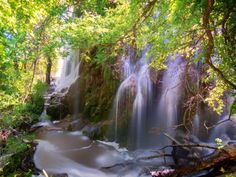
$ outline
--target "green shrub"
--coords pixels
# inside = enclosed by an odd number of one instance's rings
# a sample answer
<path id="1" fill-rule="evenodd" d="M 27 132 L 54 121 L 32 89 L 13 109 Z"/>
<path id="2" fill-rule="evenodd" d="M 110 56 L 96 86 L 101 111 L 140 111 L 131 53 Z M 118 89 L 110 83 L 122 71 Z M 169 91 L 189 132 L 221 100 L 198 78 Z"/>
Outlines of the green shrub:
<path id="1" fill-rule="evenodd" d="M 0 128 L 13 127 L 17 127 L 21 124 L 25 122 L 26 123 L 31 123 L 37 120 L 39 116 L 42 112 L 44 107 L 44 98 L 43 96 L 46 91 L 48 88 L 47 84 L 43 83 L 42 81 L 38 81 L 34 86 L 30 95 L 26 102 L 24 104 L 22 101 L 18 100 L 17 95 L 11 96 L 7 95 L 7 94 L 3 95 L 2 99 L 0 103 L 4 104 L 4 106 L 0 107 L 1 112 L 2 110 L 2 115 L 0 115 Z"/>
<path id="2" fill-rule="evenodd" d="M 48 88 L 48 85 L 45 83 L 41 81 L 38 81 L 34 86 L 30 97 L 31 97 L 29 102 L 26 103 L 26 110 L 34 114 L 40 115 L 42 113 L 44 106 L 44 94 Z"/>

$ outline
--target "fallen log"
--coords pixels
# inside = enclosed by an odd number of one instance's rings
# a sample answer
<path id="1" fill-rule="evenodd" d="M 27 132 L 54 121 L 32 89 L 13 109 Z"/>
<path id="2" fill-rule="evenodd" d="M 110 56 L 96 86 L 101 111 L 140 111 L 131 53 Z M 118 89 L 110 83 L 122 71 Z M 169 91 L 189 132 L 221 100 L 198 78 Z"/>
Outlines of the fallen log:
<path id="1" fill-rule="evenodd" d="M 188 175 L 195 172 L 212 168 L 219 168 L 223 167 L 227 164 L 233 165 L 233 163 L 236 159 L 236 146 L 232 145 L 228 145 L 224 147 L 224 148 L 216 150 L 215 152 L 210 155 L 207 159 L 196 162 L 194 165 L 184 167 L 180 167 L 174 172 L 176 172 L 174 176 L 172 177 L 183 176 Z M 234 166 L 236 164 L 235 162 Z M 228 163 L 229 162 L 231 163 Z"/>
<path id="2" fill-rule="evenodd" d="M 181 166 L 177 165 L 171 170 L 170 169 L 168 174 L 166 171 L 151 171 L 150 174 L 154 177 L 168 177 L 166 176 L 174 177 L 191 176 L 191 174 L 205 170 L 209 170 L 209 175 L 208 173 L 207 176 L 213 176 L 223 174 L 222 168 L 226 169 L 230 166 L 236 166 L 236 146 L 234 145 L 227 145 L 220 149 L 215 149 L 215 151 L 210 155 L 206 158 L 202 158 L 195 162 L 194 164 L 190 163 L 186 164 L 182 164 Z M 163 154 L 161 155 L 154 156 L 148 157 L 146 157 L 146 159 L 155 158 L 159 158 L 165 156 L 165 155 L 170 156 L 169 154 Z M 191 160 L 187 157 L 186 158 L 187 160 Z M 182 144 L 178 144 L 179 147 Z M 188 146 L 183 145 L 186 147 L 184 148 L 188 147 Z M 190 145 L 189 148 L 191 148 L 191 146 Z M 206 147 L 208 146 L 203 146 Z M 212 170 L 209 169 L 214 169 Z"/>

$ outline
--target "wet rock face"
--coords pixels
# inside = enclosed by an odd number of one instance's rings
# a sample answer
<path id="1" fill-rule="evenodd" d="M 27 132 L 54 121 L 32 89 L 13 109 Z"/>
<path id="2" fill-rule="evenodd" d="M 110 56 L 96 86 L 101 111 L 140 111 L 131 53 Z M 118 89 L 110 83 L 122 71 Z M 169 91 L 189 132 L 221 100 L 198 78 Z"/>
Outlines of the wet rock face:
<path id="1" fill-rule="evenodd" d="M 67 114 L 76 115 L 80 113 L 85 117 L 89 118 L 90 121 L 95 122 L 105 119 L 109 117 L 110 110 L 115 92 L 117 88 L 119 81 L 116 77 L 114 70 L 115 65 L 111 63 L 104 65 L 99 65 L 86 62 L 81 62 L 79 71 L 80 69 L 79 77 L 69 87 L 62 90 L 51 95 L 51 97 L 48 101 L 46 112 L 53 120 L 63 119 Z"/>
<path id="2" fill-rule="evenodd" d="M 87 136 L 91 139 L 96 139 L 103 140 L 107 138 L 107 131 L 111 125 L 112 123 L 112 121 L 102 121 L 104 122 L 100 122 L 95 124 L 88 124 L 82 128 L 84 129 L 80 130 Z"/>
<path id="3" fill-rule="evenodd" d="M 90 118 L 91 121 L 96 122 L 102 119 L 104 119 L 108 118 L 113 100 L 115 91 L 116 91 L 118 84 L 119 81 L 115 79 L 113 73 L 112 74 L 113 69 L 107 65 L 105 66 L 101 66 L 97 67 L 97 66 L 90 63 L 82 63 L 81 67 L 79 91 L 80 93 L 80 110 L 85 116 Z"/>
<path id="4" fill-rule="evenodd" d="M 89 63 L 81 62 L 80 68 L 80 72 L 79 77 L 68 89 L 61 100 L 63 116 L 68 109 L 68 113 L 75 115 L 75 114 L 82 113 L 84 117 L 88 117 L 90 121 L 95 122 L 99 121 L 99 120 L 108 118 L 113 99 L 114 94 L 118 84 L 118 80 L 114 79 L 114 76 L 112 72 L 112 69 L 107 66 L 99 66 Z M 54 104 L 55 106 L 51 105 L 51 112 L 57 112 L 59 108 L 58 109 L 58 104 Z M 68 107 L 64 109 L 63 105 Z"/>
<path id="5" fill-rule="evenodd" d="M 64 118 L 69 112 L 68 106 L 65 104 L 64 103 L 63 98 L 64 100 L 64 95 L 62 93 L 58 93 L 53 95 L 52 95 L 49 101 L 48 100 L 48 105 L 46 109 L 46 113 L 51 117 L 51 120 L 56 120 Z"/>
<path id="6" fill-rule="evenodd" d="M 70 86 L 66 91 L 62 100 L 62 104 L 67 106 L 68 110 L 69 113 L 72 114 L 78 114 L 79 112 L 79 92 L 80 94 L 79 89 L 80 78 L 78 78 L 74 83 L 70 85 Z"/>

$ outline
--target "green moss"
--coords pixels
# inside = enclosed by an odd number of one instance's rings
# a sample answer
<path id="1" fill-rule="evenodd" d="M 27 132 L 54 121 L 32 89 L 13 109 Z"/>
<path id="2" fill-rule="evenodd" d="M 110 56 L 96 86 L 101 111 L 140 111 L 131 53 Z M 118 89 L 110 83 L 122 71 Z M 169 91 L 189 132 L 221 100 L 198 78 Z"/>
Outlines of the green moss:
<path id="1" fill-rule="evenodd" d="M 27 144 L 24 142 L 32 141 L 33 138 L 34 140 L 34 136 L 32 135 L 26 134 L 22 134 L 20 135 L 8 138 L 6 142 L 5 146 L 3 149 L 3 156 L 5 157 L 2 163 L 3 163 L 3 167 L 0 172 L 0 175 L 9 177 L 10 176 L 26 176 L 26 177 L 31 175 L 31 171 L 32 170 L 28 169 L 25 171 L 21 169 L 23 160 L 28 156 L 31 155 L 30 152 L 31 147 Z"/>
<path id="2" fill-rule="evenodd" d="M 17 135 L 19 136 L 14 136 L 7 139 L 5 147 L 3 148 L 3 152 L 6 154 L 14 154 L 20 152 L 24 152 L 28 147 L 28 145 L 24 142 L 27 141 L 32 141 L 35 137 L 34 135 L 30 134 L 22 133 L 24 134 Z"/>
<path id="3" fill-rule="evenodd" d="M 110 67 L 109 68 L 110 64 L 108 63 L 101 65 L 95 65 L 91 63 L 83 63 L 80 78 L 81 78 L 80 85 L 84 85 L 80 87 L 81 103 L 81 112 L 92 122 L 98 122 L 100 121 L 108 118 L 110 113 L 111 107 L 118 84 L 118 80 L 114 79 L 112 73 L 112 71 Z"/>

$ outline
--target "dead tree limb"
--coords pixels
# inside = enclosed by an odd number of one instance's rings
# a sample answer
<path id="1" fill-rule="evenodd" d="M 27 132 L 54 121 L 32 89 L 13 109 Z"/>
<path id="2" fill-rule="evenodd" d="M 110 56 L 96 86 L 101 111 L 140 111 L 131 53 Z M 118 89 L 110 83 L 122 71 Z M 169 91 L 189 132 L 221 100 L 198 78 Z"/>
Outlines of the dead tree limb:
<path id="1" fill-rule="evenodd" d="M 165 146 L 158 150 L 162 150 L 170 147 L 180 147 L 187 148 L 198 147 L 210 149 L 218 150 L 218 148 L 214 146 L 212 146 L 205 144 L 177 144 L 173 145 L 169 145 Z"/>
<path id="2" fill-rule="evenodd" d="M 218 122 L 215 124 L 211 126 L 207 126 L 207 122 L 205 120 L 204 122 L 204 126 L 207 130 L 208 132 L 208 130 L 216 127 L 221 124 L 225 123 L 229 121 L 231 121 L 231 123 L 236 124 L 236 122 L 234 122 L 231 118 L 231 117 L 233 113 L 233 108 L 231 105 L 228 118 Z M 236 99 L 235 98 L 232 104 L 232 105 L 236 103 Z"/>
<path id="3" fill-rule="evenodd" d="M 166 154 L 162 153 L 164 154 L 155 155 L 151 156 L 143 157 L 138 158 L 137 160 L 148 160 L 157 158 L 166 157 L 172 157 L 172 154 Z"/>

